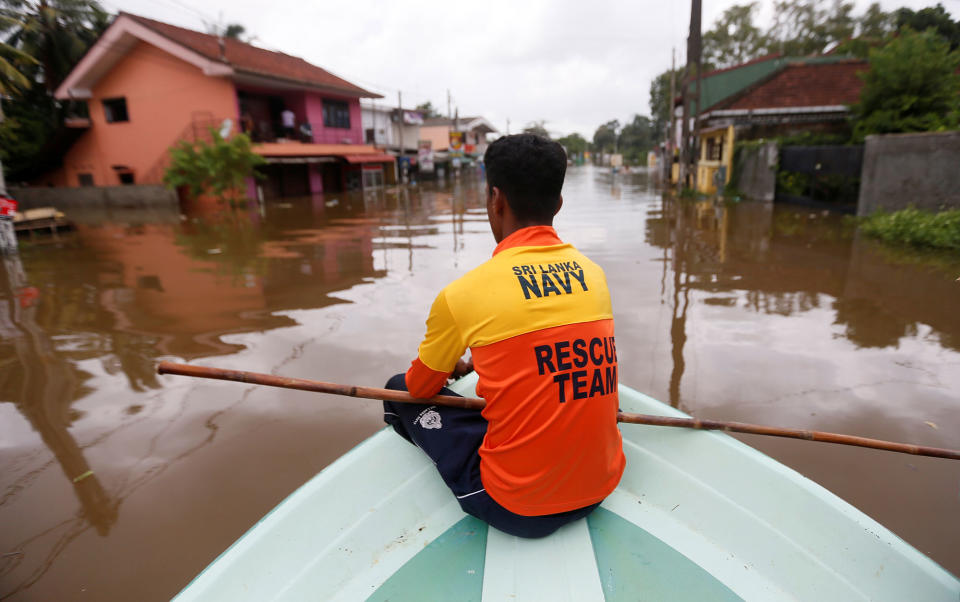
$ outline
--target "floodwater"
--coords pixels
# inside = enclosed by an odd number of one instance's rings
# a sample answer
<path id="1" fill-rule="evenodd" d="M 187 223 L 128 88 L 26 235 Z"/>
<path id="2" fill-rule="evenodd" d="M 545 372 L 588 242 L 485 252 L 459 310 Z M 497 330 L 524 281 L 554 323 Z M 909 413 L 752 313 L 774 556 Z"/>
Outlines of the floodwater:
<path id="1" fill-rule="evenodd" d="M 32 242 L 0 270 L 0 598 L 15 600 L 163 600 L 173 595 L 267 511 L 318 471 L 382 426 L 379 403 L 239 384 L 155 375 L 155 363 L 165 359 L 378 387 L 414 357 L 432 298 L 444 284 L 487 259 L 495 246 L 486 223 L 481 184 L 467 178 L 457 184 L 290 200 L 260 210 L 77 213 L 77 229 L 56 242 Z M 622 382 L 702 418 L 734 420 L 830 431 L 960 449 L 960 258 L 903 255 L 858 238 L 853 228 L 837 215 L 795 207 L 663 200 L 645 174 L 615 175 L 590 167 L 570 169 L 557 231 L 605 268 L 613 296 Z M 954 573 L 960 575 L 960 463 L 810 442 L 743 436 L 743 440 L 803 473 L 857 506 Z"/>

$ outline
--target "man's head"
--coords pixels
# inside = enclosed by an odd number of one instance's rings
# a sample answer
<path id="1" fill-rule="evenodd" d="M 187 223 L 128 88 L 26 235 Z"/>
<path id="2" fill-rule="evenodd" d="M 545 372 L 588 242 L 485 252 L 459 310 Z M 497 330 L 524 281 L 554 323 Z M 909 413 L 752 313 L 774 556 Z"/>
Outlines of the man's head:
<path id="1" fill-rule="evenodd" d="M 562 146 L 545 138 L 530 134 L 520 134 L 501 137 L 488 147 L 484 156 L 484 162 L 486 167 L 488 215 L 495 238 L 498 242 L 518 228 L 535 225 L 549 225 L 562 204 L 561 192 L 567 164 L 567 158 Z"/>

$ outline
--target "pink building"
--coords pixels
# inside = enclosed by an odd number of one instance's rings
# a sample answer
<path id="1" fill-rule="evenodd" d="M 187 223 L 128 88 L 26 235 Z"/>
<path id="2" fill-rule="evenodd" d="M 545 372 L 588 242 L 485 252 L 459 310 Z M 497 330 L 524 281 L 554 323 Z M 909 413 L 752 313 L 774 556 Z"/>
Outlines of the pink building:
<path id="1" fill-rule="evenodd" d="M 267 180 L 262 184 L 266 197 L 289 196 L 355 187 L 383 181 L 384 169 L 391 170 L 394 158 L 364 144 L 359 99 L 380 97 L 297 57 L 265 50 L 239 41 L 193 31 L 122 12 L 56 90 L 56 98 L 87 101 L 90 120 L 73 120 L 67 125 L 86 129 L 65 155 L 62 168 L 42 179 L 42 183 L 63 186 L 101 186 L 161 183 L 170 147 L 180 140 L 194 140 L 205 135 L 209 127 L 246 131 L 257 144 L 254 149 L 268 160 Z"/>

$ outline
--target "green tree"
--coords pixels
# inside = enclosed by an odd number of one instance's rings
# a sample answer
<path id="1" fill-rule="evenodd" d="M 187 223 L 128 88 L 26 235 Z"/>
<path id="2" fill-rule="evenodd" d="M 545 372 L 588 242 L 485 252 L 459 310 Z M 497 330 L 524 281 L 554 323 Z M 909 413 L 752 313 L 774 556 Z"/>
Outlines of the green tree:
<path id="1" fill-rule="evenodd" d="M 574 155 L 582 153 L 589 150 L 589 142 L 582 136 L 578 133 L 572 133 L 557 140 L 567 151 L 568 155 Z"/>
<path id="2" fill-rule="evenodd" d="M 673 101 L 670 97 L 671 85 L 671 73 L 669 69 L 655 77 L 650 86 L 650 97 L 649 101 L 652 119 L 651 126 L 657 139 L 662 139 L 666 137 L 666 130 L 670 121 L 670 117 L 673 106 Z M 676 73 L 678 90 L 680 85 L 681 71 L 677 69 Z"/>
<path id="3" fill-rule="evenodd" d="M 954 22 L 950 15 L 939 2 L 935 7 L 929 7 L 916 11 L 906 8 L 902 8 L 896 11 L 895 16 L 897 29 L 909 28 L 915 31 L 925 31 L 932 28 L 949 43 L 951 50 L 955 50 L 960 44 L 960 20 Z"/>
<path id="4" fill-rule="evenodd" d="M 11 180 L 29 180 L 56 166 L 61 151 L 52 142 L 67 113 L 77 110 L 83 113 L 85 107 L 61 104 L 51 94 L 108 24 L 108 16 L 96 1 L 66 0 L 0 0 L 0 93 L 13 97 L 4 101 L 3 109 L 6 117 L 0 125 L 0 161 Z M 9 84 L 16 87 L 15 93 L 4 92 Z M 4 65 L 14 68 L 16 74 Z"/>
<path id="5" fill-rule="evenodd" d="M 726 10 L 709 31 L 703 34 L 703 61 L 717 68 L 725 68 L 745 62 L 762 54 L 769 44 L 766 34 L 753 23 L 758 1 L 742 5 L 734 5 Z"/>
<path id="6" fill-rule="evenodd" d="M 224 139 L 215 128 L 210 128 L 211 141 L 200 140 L 193 142 L 181 140 L 170 149 L 171 163 L 164 174 L 164 183 L 171 188 L 186 187 L 193 197 L 211 193 L 221 202 L 234 201 L 241 195 L 247 177 L 260 177 L 254 168 L 265 163 L 264 159 L 252 151 L 250 138 L 244 134 L 237 134 L 229 139 Z"/>
<path id="7" fill-rule="evenodd" d="M 522 132 L 526 134 L 533 134 L 545 138 L 550 139 L 549 133 L 545 126 L 546 126 L 546 120 L 536 120 L 528 123 Z"/>
<path id="8" fill-rule="evenodd" d="M 854 109 L 857 120 L 854 131 L 855 137 L 859 139 L 871 134 L 944 130 L 955 128 L 960 124 L 960 77 L 956 73 L 960 64 L 960 51 L 951 51 L 948 42 L 933 30 L 918 33 L 907 27 L 883 48 L 875 49 L 870 53 L 870 69 L 863 74 L 864 85 L 859 103 Z"/>
<path id="9" fill-rule="evenodd" d="M 245 42 L 245 38 L 240 37 L 246 33 L 246 29 L 242 24 L 232 23 L 226 26 L 223 33 L 224 37 Z"/>
<path id="10" fill-rule="evenodd" d="M 618 120 L 611 120 L 596 129 L 593 139 L 594 148 L 601 152 L 615 152 L 620 128 L 620 124 Z"/>
<path id="11" fill-rule="evenodd" d="M 419 104 L 415 107 L 415 111 L 421 112 L 424 118 L 435 118 L 442 117 L 438 110 L 434 107 L 430 101 L 426 101 L 426 102 Z"/>
<path id="12" fill-rule="evenodd" d="M 857 19 L 856 36 L 840 43 L 834 51 L 838 54 L 849 55 L 867 59 L 871 49 L 881 46 L 887 42 L 895 29 L 895 21 L 893 13 L 884 12 L 877 2 L 871 4 L 863 15 Z"/>
<path id="13" fill-rule="evenodd" d="M 634 115 L 633 120 L 622 128 L 619 137 L 619 143 L 618 148 L 628 162 L 646 164 L 646 154 L 657 144 L 659 137 L 655 135 L 650 118 L 645 116 Z"/>
<path id="14" fill-rule="evenodd" d="M 825 0 L 780 0 L 774 3 L 775 20 L 769 35 L 768 51 L 781 53 L 786 56 L 804 56 L 822 53 L 829 45 L 839 43 L 851 37 L 855 30 L 856 22 L 852 15 L 853 3 L 833 0 L 831 6 L 825 7 Z"/>
<path id="15" fill-rule="evenodd" d="M 866 11 L 858 20 L 857 36 L 873 39 L 881 39 L 885 38 L 895 30 L 895 18 L 894 14 L 883 11 L 879 3 L 875 2 L 870 5 Z"/>
<path id="16" fill-rule="evenodd" d="M 34 81 L 41 81 L 49 92 L 53 92 L 109 23 L 109 16 L 95 0 L 3 0 L 0 6 L 0 17 L 4 17 L 0 25 L 4 43 L 35 58 L 38 66 L 35 71 L 26 75 Z"/>
<path id="17" fill-rule="evenodd" d="M 8 43 L 4 39 L 0 39 L 0 97 L 16 95 L 30 87 L 32 81 L 22 72 L 35 66 L 39 63 L 32 56 Z M 11 17 L 0 14 L 0 32 L 6 32 L 23 26 L 21 22 Z"/>

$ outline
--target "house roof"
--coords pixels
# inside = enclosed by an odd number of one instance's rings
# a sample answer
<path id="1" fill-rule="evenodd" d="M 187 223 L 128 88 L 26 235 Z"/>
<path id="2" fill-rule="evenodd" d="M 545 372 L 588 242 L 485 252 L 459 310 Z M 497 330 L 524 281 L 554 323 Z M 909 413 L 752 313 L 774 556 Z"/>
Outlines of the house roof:
<path id="1" fill-rule="evenodd" d="M 735 66 L 706 73 L 701 80 L 701 113 L 720 108 L 729 108 L 730 99 L 741 97 L 747 90 L 752 90 L 762 83 L 768 82 L 789 67 L 800 65 L 815 67 L 822 65 L 845 64 L 853 62 L 864 63 L 841 55 L 835 55 L 804 57 L 784 57 L 778 54 L 772 54 Z M 826 104 L 845 104 L 843 103 L 822 103 Z M 691 83 L 691 91 L 695 84 Z"/>
<path id="2" fill-rule="evenodd" d="M 777 54 L 772 54 L 738 65 L 705 73 L 701 79 L 701 103 L 703 112 L 747 87 L 751 84 L 771 74 L 781 67 L 782 58 Z M 690 82 L 691 93 L 695 88 L 695 82 Z"/>
<path id="3" fill-rule="evenodd" d="M 311 88 L 319 88 L 346 96 L 378 98 L 383 96 L 368 91 L 298 57 L 264 49 L 236 40 L 190 30 L 125 12 L 121 12 L 96 43 L 73 69 L 56 93 L 57 98 L 83 97 L 99 77 L 109 70 L 135 41 L 143 41 L 157 46 L 201 68 L 206 74 L 214 76 L 265 78 Z"/>
<path id="4" fill-rule="evenodd" d="M 794 63 L 788 64 L 780 71 L 742 91 L 716 108 L 733 110 L 839 106 L 848 106 L 858 102 L 863 83 L 857 74 L 868 69 L 867 61 L 846 59 L 842 61 Z"/>

